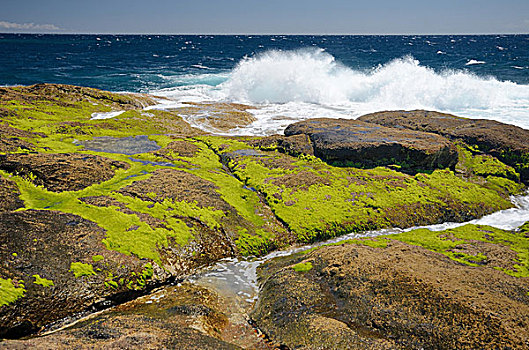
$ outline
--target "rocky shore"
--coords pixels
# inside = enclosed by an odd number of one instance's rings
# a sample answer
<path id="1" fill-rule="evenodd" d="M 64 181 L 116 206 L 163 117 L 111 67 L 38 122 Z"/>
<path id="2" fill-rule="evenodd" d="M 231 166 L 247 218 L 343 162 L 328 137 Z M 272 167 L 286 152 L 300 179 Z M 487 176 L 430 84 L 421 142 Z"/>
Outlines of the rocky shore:
<path id="1" fill-rule="evenodd" d="M 400 234 L 348 241 L 265 262 L 259 269 L 261 293 L 253 311 L 241 322 L 219 293 L 187 282 L 171 289 L 171 297 L 155 307 L 138 298 L 160 287 L 176 283 L 222 259 L 256 256 L 349 233 L 393 227 L 405 228 L 446 222 L 464 222 L 513 206 L 509 196 L 523 193 L 529 180 L 529 131 L 493 121 L 467 119 L 431 111 L 380 112 L 353 120 L 313 119 L 289 125 L 284 134 L 265 137 L 232 137 L 212 135 L 203 130 L 224 131 L 253 122 L 249 106 L 225 103 L 190 104 L 182 110 L 154 110 L 155 96 L 118 94 L 87 88 L 63 85 L 41 84 L 27 87 L 0 88 L 0 339 L 0 348 L 157 348 L 164 347 L 209 348 L 407 348 L 443 349 L 464 348 L 529 348 L 529 236 L 525 227 L 511 232 L 474 224 L 446 231 L 414 230 Z M 38 336 L 62 320 L 119 305 L 107 312 L 46 336 Z M 208 109 L 207 128 L 193 127 L 179 115 Z"/>

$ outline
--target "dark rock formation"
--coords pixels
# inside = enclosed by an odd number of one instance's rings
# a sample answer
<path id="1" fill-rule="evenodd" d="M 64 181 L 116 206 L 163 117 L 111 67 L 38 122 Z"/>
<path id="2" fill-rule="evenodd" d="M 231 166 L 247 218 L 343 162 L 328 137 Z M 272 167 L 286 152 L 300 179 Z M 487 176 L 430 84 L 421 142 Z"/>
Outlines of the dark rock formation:
<path id="1" fill-rule="evenodd" d="M 309 136 L 314 150 L 314 155 L 330 163 L 349 165 L 360 165 L 366 167 L 395 164 L 405 169 L 430 169 L 452 167 L 457 163 L 457 153 L 455 147 L 446 139 L 435 134 L 390 128 L 354 120 L 332 119 L 319 118 L 300 122 L 289 125 L 284 132 L 286 136 L 305 134 Z"/>
<path id="2" fill-rule="evenodd" d="M 315 155 L 308 135 L 303 134 L 289 136 L 273 135 L 268 137 L 252 138 L 245 141 L 248 145 L 264 150 L 276 150 L 294 156 L 298 156 L 302 154 L 309 155 Z"/>
<path id="3" fill-rule="evenodd" d="M 529 181 L 529 169 L 526 164 L 529 157 L 529 130 L 492 120 L 463 118 L 448 114 L 430 111 L 417 110 L 413 111 L 391 111 L 374 113 L 362 116 L 358 120 L 390 127 L 428 132 L 432 132 L 456 140 L 461 140 L 468 144 L 477 146 L 481 151 L 489 154 L 512 166 L 519 172 L 523 183 Z"/>

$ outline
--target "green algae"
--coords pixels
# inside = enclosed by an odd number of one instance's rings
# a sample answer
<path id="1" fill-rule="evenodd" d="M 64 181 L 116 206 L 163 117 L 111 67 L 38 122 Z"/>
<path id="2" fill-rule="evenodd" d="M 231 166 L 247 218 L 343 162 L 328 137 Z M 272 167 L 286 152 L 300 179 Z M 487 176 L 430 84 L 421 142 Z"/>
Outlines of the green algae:
<path id="1" fill-rule="evenodd" d="M 107 195 L 136 181 L 149 177 L 151 172 L 155 170 L 153 166 L 130 162 L 131 168 L 117 170 L 114 178 L 104 182 L 96 184 L 79 191 L 67 191 L 59 193 L 51 192 L 40 186 L 36 186 L 27 180 L 16 176 L 11 177 L 17 184 L 21 192 L 20 198 L 24 200 L 27 209 L 37 209 L 56 210 L 77 215 L 94 222 L 107 231 L 107 235 L 103 242 L 108 249 L 118 251 L 128 255 L 133 254 L 141 258 L 148 258 L 161 264 L 160 257 L 157 248 L 168 245 L 168 237 L 173 237 L 183 244 L 192 236 L 189 228 L 181 221 L 176 219 L 168 220 L 169 229 L 157 228 L 153 229 L 147 224 L 141 221 L 136 215 L 123 213 L 116 207 L 100 207 L 84 203 L 79 199 L 85 197 Z M 111 155 L 114 159 L 127 161 L 126 157 Z M 157 206 L 151 211 L 157 211 Z"/>
<path id="2" fill-rule="evenodd" d="M 493 176 L 491 175 L 485 178 L 486 182 L 483 186 L 495 191 L 499 193 L 503 192 L 507 195 L 518 195 L 524 192 L 527 189 L 523 183 L 516 182 L 506 178 Z"/>
<path id="3" fill-rule="evenodd" d="M 85 276 L 96 275 L 96 273 L 93 269 L 93 265 L 79 262 L 72 262 L 70 266 L 70 271 L 74 273 L 75 277 L 78 278 L 82 276 Z"/>
<path id="4" fill-rule="evenodd" d="M 54 282 L 51 280 L 44 278 L 40 277 L 40 275 L 36 274 L 36 275 L 31 276 L 35 278 L 34 284 L 40 285 L 44 287 L 50 287 L 54 286 Z"/>
<path id="5" fill-rule="evenodd" d="M 481 252 L 475 255 L 471 255 L 458 251 L 458 247 L 462 245 L 473 245 L 474 242 L 483 242 L 490 243 L 507 247 L 517 253 L 517 260 L 513 262 L 513 269 L 508 269 L 496 266 L 492 266 L 514 277 L 529 277 L 529 238 L 525 236 L 523 232 L 512 232 L 499 229 L 489 226 L 468 224 L 457 228 L 440 231 L 433 231 L 426 229 L 419 229 L 388 236 L 386 238 L 403 242 L 409 244 L 423 247 L 431 251 L 437 252 L 446 255 L 451 259 L 470 266 L 476 266 L 481 265 L 488 258 Z"/>
<path id="6" fill-rule="evenodd" d="M 505 164 L 491 155 L 484 154 L 480 154 L 479 150 L 475 147 L 471 147 L 460 142 L 456 144 L 458 151 L 459 160 L 456 169 L 467 172 L 470 172 L 476 175 L 484 177 L 492 176 L 496 177 L 505 178 L 519 183 L 520 177 L 514 168 Z"/>
<path id="7" fill-rule="evenodd" d="M 26 291 L 22 281 L 18 281 L 18 287 L 13 284 L 12 279 L 6 279 L 0 278 L 0 307 L 6 305 L 10 304 L 23 297 Z"/>
<path id="8" fill-rule="evenodd" d="M 437 170 L 429 174 L 420 173 L 415 176 L 408 175 L 386 168 L 362 169 L 333 167 L 316 158 L 308 156 L 294 158 L 275 152 L 261 152 L 256 156 L 230 156 L 227 165 L 239 180 L 261 192 L 277 217 L 295 233 L 300 241 L 308 242 L 354 231 L 362 231 L 394 226 L 413 226 L 419 217 L 426 223 L 437 222 L 449 207 L 455 214 L 462 212 L 476 212 L 471 216 L 478 216 L 485 206 L 489 212 L 513 206 L 510 202 L 495 191 L 476 184 L 464 181 L 448 170 Z M 243 147 L 243 142 L 216 140 L 216 146 L 221 154 L 229 155 Z"/>
<path id="9" fill-rule="evenodd" d="M 92 256 L 92 260 L 95 262 L 98 262 L 104 260 L 104 257 L 101 255 L 94 255 L 96 256 Z"/>
<path id="10" fill-rule="evenodd" d="M 368 246 L 374 248 L 386 248 L 387 246 L 387 240 L 382 239 L 378 239 L 374 238 L 376 239 L 361 239 L 347 240 L 339 243 L 352 244 Z"/>
<path id="11" fill-rule="evenodd" d="M 313 267 L 312 263 L 310 262 L 305 262 L 303 263 L 299 263 L 292 266 L 291 267 L 294 271 L 299 272 L 306 272 L 310 271 Z"/>
<path id="12" fill-rule="evenodd" d="M 233 221 L 232 225 L 237 227 L 238 236 L 235 242 L 241 254 L 246 255 L 258 255 L 264 253 L 276 237 L 275 233 L 267 227 L 267 223 L 259 212 L 264 206 L 256 192 L 244 186 L 244 184 L 225 170 L 218 155 L 215 151 L 228 145 L 239 149 L 247 148 L 246 144 L 235 140 L 212 136 L 206 136 L 185 140 L 198 148 L 197 153 L 192 157 L 186 157 L 175 154 L 170 154 L 171 162 L 177 161 L 176 166 L 180 169 L 209 181 L 216 185 L 215 191 L 220 194 L 221 198 L 234 209 L 234 213 L 244 219 L 228 218 L 232 214 L 224 212 L 224 226 L 227 221 Z M 216 221 L 221 221 L 222 217 L 217 217 Z"/>

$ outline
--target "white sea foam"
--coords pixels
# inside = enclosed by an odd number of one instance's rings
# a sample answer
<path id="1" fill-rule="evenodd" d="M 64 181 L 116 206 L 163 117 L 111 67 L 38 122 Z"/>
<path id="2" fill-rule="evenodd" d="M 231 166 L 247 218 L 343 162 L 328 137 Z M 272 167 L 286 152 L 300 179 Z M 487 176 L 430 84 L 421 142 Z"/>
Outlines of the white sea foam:
<path id="1" fill-rule="evenodd" d="M 91 116 L 91 120 L 95 120 L 108 119 L 116 117 L 125 112 L 126 111 L 115 111 L 111 112 L 97 113 L 92 113 Z"/>
<path id="2" fill-rule="evenodd" d="M 355 70 L 338 63 L 333 56 L 320 49 L 307 49 L 294 51 L 271 51 L 249 58 L 243 58 L 231 72 L 169 77 L 164 78 L 175 84 L 174 88 L 153 92 L 178 102 L 191 101 L 220 101 L 245 103 L 258 106 L 254 113 L 258 120 L 246 128 L 233 131 L 238 134 L 252 134 L 261 135 L 281 132 L 285 126 L 297 120 L 318 117 L 345 118 L 353 119 L 363 114 L 382 110 L 419 109 L 435 110 L 472 118 L 494 119 L 529 129 L 529 86 L 498 80 L 493 77 L 480 77 L 464 70 L 453 70 L 435 71 L 411 57 L 400 58 L 369 70 Z"/>

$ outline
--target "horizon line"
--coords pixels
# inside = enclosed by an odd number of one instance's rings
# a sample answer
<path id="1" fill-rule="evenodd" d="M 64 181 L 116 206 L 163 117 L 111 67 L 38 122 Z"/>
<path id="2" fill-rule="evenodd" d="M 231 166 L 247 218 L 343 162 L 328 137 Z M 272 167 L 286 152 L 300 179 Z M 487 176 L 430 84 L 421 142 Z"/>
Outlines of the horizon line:
<path id="1" fill-rule="evenodd" d="M 205 36 L 209 35 L 216 36 L 268 36 L 407 36 L 411 35 L 426 36 L 446 36 L 453 35 L 457 36 L 466 35 L 482 36 L 495 35 L 529 35 L 529 32 L 517 33 L 512 32 L 480 33 L 125 33 L 121 32 L 117 33 L 107 32 L 63 32 L 59 33 L 55 32 L 0 32 L 0 35 L 10 34 L 43 35 L 135 35 L 133 36 L 146 35 L 171 36 L 171 35 L 194 36 Z"/>

